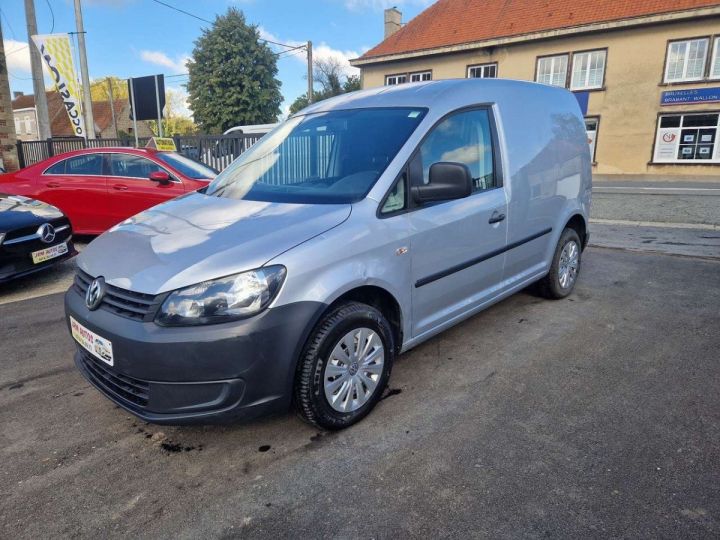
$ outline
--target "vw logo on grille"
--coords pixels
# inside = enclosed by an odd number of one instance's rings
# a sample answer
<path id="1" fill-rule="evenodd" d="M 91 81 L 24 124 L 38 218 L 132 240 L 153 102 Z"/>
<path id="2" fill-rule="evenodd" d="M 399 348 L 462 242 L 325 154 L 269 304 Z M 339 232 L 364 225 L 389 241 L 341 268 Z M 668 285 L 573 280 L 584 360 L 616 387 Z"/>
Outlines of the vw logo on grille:
<path id="1" fill-rule="evenodd" d="M 45 243 L 50 243 L 54 241 L 56 236 L 56 231 L 52 224 L 48 223 L 44 223 L 38 230 L 37 233 L 42 241 Z"/>
<path id="2" fill-rule="evenodd" d="M 101 303 L 105 293 L 105 283 L 103 277 L 98 277 L 92 281 L 86 292 L 85 299 L 86 306 L 91 310 L 97 309 Z"/>

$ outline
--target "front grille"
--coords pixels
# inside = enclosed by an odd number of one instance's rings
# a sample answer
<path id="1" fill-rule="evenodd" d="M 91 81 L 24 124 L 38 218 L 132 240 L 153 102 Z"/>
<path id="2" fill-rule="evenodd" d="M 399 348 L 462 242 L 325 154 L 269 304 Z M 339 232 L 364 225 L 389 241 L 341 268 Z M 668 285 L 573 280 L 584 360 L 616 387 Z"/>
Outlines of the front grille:
<path id="1" fill-rule="evenodd" d="M 154 295 L 136 292 L 116 287 L 106 283 L 106 291 L 99 308 L 106 310 L 127 318 L 144 321 L 151 321 L 154 317 L 155 313 L 167 294 Z M 80 269 L 76 275 L 74 284 L 77 290 L 84 296 L 90 284 L 94 278 Z"/>
<path id="2" fill-rule="evenodd" d="M 14 240 L 23 237 L 33 235 L 38 231 L 40 225 L 36 224 L 34 225 L 15 229 L 7 233 L 4 241 Z M 58 238 L 59 237 L 70 234 L 71 230 L 69 221 L 65 216 L 48 221 L 56 229 L 64 226 L 68 226 L 68 228 L 57 233 Z"/>
<path id="3" fill-rule="evenodd" d="M 105 391 L 129 403 L 143 408 L 147 406 L 149 397 L 149 383 L 124 375 L 118 373 L 83 349 L 81 352 L 81 360 L 91 381 Z"/>

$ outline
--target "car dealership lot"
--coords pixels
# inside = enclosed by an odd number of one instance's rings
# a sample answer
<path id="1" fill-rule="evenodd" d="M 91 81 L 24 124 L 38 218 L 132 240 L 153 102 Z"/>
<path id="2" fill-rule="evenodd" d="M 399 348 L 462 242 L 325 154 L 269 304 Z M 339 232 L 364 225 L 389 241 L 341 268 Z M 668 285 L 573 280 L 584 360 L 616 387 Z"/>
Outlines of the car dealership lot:
<path id="1" fill-rule="evenodd" d="M 0 537 L 137 535 L 147 537 L 288 536 L 390 537 L 399 534 L 458 536 L 715 536 L 720 530 L 720 366 L 716 360 L 720 341 L 720 261 L 613 250 L 592 247 L 587 251 L 576 293 L 555 303 L 522 292 L 400 357 L 395 366 L 387 399 L 362 423 L 341 433 L 320 433 L 290 414 L 239 426 L 178 428 L 147 425 L 110 404 L 73 369 L 71 358 L 73 347 L 64 324 L 61 293 L 0 305 L 2 356 L 0 360 L 0 492 Z"/>

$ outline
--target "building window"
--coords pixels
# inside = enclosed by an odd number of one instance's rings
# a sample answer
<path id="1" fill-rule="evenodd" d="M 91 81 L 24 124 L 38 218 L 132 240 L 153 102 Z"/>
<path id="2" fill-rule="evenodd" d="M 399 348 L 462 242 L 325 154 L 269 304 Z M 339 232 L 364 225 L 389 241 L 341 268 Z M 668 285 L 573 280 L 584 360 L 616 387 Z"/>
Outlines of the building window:
<path id="1" fill-rule="evenodd" d="M 702 80 L 704 74 L 709 40 L 705 38 L 698 39 L 672 42 L 668 44 L 666 63 L 666 69 L 664 82 L 681 82 Z"/>
<path id="2" fill-rule="evenodd" d="M 24 119 L 25 126 L 25 130 L 26 134 L 32 134 L 31 121 L 29 116 L 25 116 Z"/>
<path id="3" fill-rule="evenodd" d="M 394 85 L 401 84 L 407 82 L 407 74 L 400 74 L 396 75 L 390 75 L 386 76 L 386 85 Z"/>
<path id="4" fill-rule="evenodd" d="M 488 64 L 482 64 L 478 65 L 468 66 L 467 71 L 467 78 L 497 78 L 497 63 L 490 63 Z"/>
<path id="5" fill-rule="evenodd" d="M 710 72 L 710 79 L 720 79 L 720 37 L 715 38 Z"/>
<path id="6" fill-rule="evenodd" d="M 606 54 L 606 50 L 600 50 L 577 53 L 573 54 L 573 61 L 571 85 L 571 90 L 585 90 L 602 88 L 605 68 Z"/>
<path id="7" fill-rule="evenodd" d="M 417 82 L 428 81 L 432 80 L 432 75 L 431 71 L 426 71 L 422 72 L 410 73 L 410 82 Z"/>
<path id="8" fill-rule="evenodd" d="M 594 164 L 596 161 L 595 154 L 597 135 L 599 123 L 599 118 L 595 117 L 587 117 L 585 121 L 587 140 L 590 150 L 591 160 Z"/>
<path id="9" fill-rule="evenodd" d="M 663 115 L 659 118 L 655 145 L 654 162 L 663 163 L 681 163 L 689 161 L 693 162 L 720 163 L 720 153 L 717 142 L 720 113 L 697 113 L 695 114 L 685 114 Z"/>
<path id="10" fill-rule="evenodd" d="M 551 85 L 566 87 L 568 58 L 567 54 L 560 55 L 547 57 L 542 57 L 538 59 L 536 78 L 536 82 Z"/>
<path id="11" fill-rule="evenodd" d="M 21 127 L 20 126 L 20 120 L 16 117 L 14 118 L 15 126 L 15 130 L 16 134 L 20 134 Z"/>

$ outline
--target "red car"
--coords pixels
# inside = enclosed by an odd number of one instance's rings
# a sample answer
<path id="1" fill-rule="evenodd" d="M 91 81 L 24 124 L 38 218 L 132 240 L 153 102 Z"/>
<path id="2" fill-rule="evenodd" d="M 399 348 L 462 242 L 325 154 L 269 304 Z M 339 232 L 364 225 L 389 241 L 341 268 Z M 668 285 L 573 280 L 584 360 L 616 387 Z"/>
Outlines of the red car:
<path id="1" fill-rule="evenodd" d="M 73 231 L 77 234 L 100 234 L 116 224 L 148 208 L 187 192 L 196 190 L 205 186 L 215 177 L 216 171 L 174 152 L 165 152 L 152 149 L 141 149 L 117 147 L 78 150 L 58 155 L 13 173 L 0 175 L 0 191 L 34 198 L 59 208 L 70 220 Z"/>

